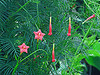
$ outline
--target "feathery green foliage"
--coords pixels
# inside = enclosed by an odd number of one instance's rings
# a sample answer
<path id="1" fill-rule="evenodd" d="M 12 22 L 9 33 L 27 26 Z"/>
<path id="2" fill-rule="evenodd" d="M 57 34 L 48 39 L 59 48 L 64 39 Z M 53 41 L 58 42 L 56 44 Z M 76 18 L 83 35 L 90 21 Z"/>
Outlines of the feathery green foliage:
<path id="1" fill-rule="evenodd" d="M 39 49 L 42 49 L 47 52 L 47 55 L 42 51 L 37 52 L 32 55 L 20 63 L 17 69 L 16 70 L 15 75 L 44 75 L 42 74 L 48 75 L 52 74 L 56 75 L 61 74 L 68 74 L 70 73 L 74 75 L 74 73 L 78 74 L 82 74 L 83 70 L 87 68 L 86 67 L 83 63 L 82 65 L 82 59 L 86 56 L 87 58 L 87 50 L 91 50 L 92 46 L 90 41 L 88 45 L 85 40 L 88 39 L 86 38 L 94 35 L 92 34 L 96 34 L 96 39 L 97 41 L 100 37 L 100 33 L 99 35 L 100 29 L 100 1 L 96 0 L 95 2 L 92 0 L 43 0 L 1 0 L 0 3 L 0 75 L 11 75 L 17 62 L 16 61 L 16 60 L 20 54 L 20 49 L 17 47 L 23 43 L 24 43 L 30 47 L 27 54 L 23 53 L 20 58 L 23 59 L 33 52 L 37 50 L 36 46 L 37 40 L 33 38 L 35 37 L 35 36 L 33 32 L 39 30 L 40 28 L 42 32 L 46 34 L 43 39 L 43 41 L 39 41 Z M 47 35 L 49 31 L 49 20 L 50 14 L 51 12 L 52 22 L 52 31 L 53 35 L 49 36 Z M 52 63 L 52 44 L 55 43 L 55 54 L 56 62 Z M 71 21 L 72 29 L 71 36 L 67 36 L 69 22 L 68 18 L 71 17 Z M 82 24 L 83 21 L 88 17 L 92 15 L 92 13 L 96 15 L 95 19 L 92 19 L 87 22 L 83 25 Z M 76 5 L 72 8 L 71 8 L 74 4 Z M 89 28 L 91 24 L 91 29 L 89 29 Z M 39 55 L 39 57 L 35 56 Z M 35 60 L 34 62 L 34 58 L 36 58 Z M 85 32 L 89 31 L 88 32 L 88 33 Z"/>

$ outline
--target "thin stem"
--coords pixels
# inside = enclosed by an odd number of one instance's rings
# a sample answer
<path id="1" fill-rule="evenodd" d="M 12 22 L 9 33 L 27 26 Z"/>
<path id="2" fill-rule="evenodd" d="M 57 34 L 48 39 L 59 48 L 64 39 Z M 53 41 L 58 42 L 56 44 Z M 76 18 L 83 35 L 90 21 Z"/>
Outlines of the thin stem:
<path id="1" fill-rule="evenodd" d="M 42 49 L 39 49 L 33 52 L 32 53 L 21 60 L 20 63 L 29 57 L 35 53 L 39 51 L 44 51 L 47 55 L 47 52 L 46 51 Z M 47 56 L 47 58 L 48 58 L 48 57 Z"/>
<path id="2" fill-rule="evenodd" d="M 39 17 L 39 13 L 38 6 L 38 2 L 37 4 L 37 15 L 38 25 L 40 28 Z M 38 1 L 39 0 L 37 0 L 37 1 Z"/>
<path id="3" fill-rule="evenodd" d="M 38 51 L 38 46 L 39 44 L 37 42 L 37 49 Z"/>
<path id="4" fill-rule="evenodd" d="M 42 50 L 43 51 L 45 52 L 47 56 L 47 60 L 48 60 L 48 56 L 46 51 L 42 49 L 39 49 L 35 51 L 34 52 L 27 56 L 23 59 L 20 61 L 19 60 L 20 56 L 22 53 L 19 55 L 18 60 L 16 66 L 15 66 L 13 71 L 12 74 L 13 75 L 14 75 L 15 72 L 19 64 L 26 59 L 35 53 Z"/>
<path id="5" fill-rule="evenodd" d="M 14 66 L 14 71 L 13 69 L 12 75 L 14 75 L 15 72 L 19 64 L 17 60 L 17 63 L 15 67 Z"/>
<path id="6" fill-rule="evenodd" d="M 37 45 L 36 43 L 37 47 L 37 51 L 38 49 L 39 42 L 38 44 L 39 40 L 39 39 L 37 39 Z"/>
<path id="7" fill-rule="evenodd" d="M 82 41 L 78 47 L 75 53 L 75 57 L 76 56 L 80 48 L 87 36 L 93 24 L 93 21 L 89 28 L 84 37 Z M 77 58 L 73 58 L 71 67 L 70 68 L 69 72 L 71 75 L 72 66 L 73 68 L 74 60 Z"/>
<path id="8" fill-rule="evenodd" d="M 55 72 L 57 75 L 56 69 L 55 62 L 53 62 Z"/>
<path id="9" fill-rule="evenodd" d="M 85 0 L 83 0 L 84 2 L 93 13 L 95 13 L 87 3 Z"/>
<path id="10" fill-rule="evenodd" d="M 75 53 L 75 56 L 79 50 L 79 49 L 86 38 L 93 24 L 91 24 L 89 28 L 84 37 L 82 41 L 78 47 Z"/>
<path id="11" fill-rule="evenodd" d="M 99 17 L 92 9 L 87 3 L 85 0 L 83 0 L 84 2 L 88 7 L 95 15 Z"/>
<path id="12" fill-rule="evenodd" d="M 11 18 L 12 17 L 23 8 L 31 1 L 28 1 L 22 6 L 14 13 L 9 17 L 8 18 L 6 21 L 8 21 L 10 17 Z"/>
<path id="13" fill-rule="evenodd" d="M 55 63 L 53 63 L 54 67 L 55 72 L 56 70 L 56 68 Z"/>
<path id="14" fill-rule="evenodd" d="M 31 17 L 29 18 L 34 20 L 31 14 L 23 7 L 23 10 Z M 36 23 L 35 25 L 38 30 L 40 29 L 38 27 Z M 22 7 L 20 4 L 19 5 Z M 32 23 L 33 23 L 33 22 L 32 21 Z"/>
<path id="15" fill-rule="evenodd" d="M 15 72 L 19 64 L 20 57 L 22 54 L 21 52 L 18 58 L 16 66 L 15 66 L 13 71 L 12 74 L 13 75 L 14 75 Z"/>

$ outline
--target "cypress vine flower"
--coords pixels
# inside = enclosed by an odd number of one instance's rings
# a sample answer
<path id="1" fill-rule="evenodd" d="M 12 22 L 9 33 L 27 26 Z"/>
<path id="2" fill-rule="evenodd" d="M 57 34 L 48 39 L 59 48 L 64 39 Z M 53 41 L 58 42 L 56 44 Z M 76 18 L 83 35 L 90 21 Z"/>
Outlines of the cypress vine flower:
<path id="1" fill-rule="evenodd" d="M 27 50 L 29 47 L 30 46 L 26 46 L 24 42 L 22 45 L 18 46 L 20 49 L 20 53 L 26 52 L 27 53 L 28 53 Z"/>
<path id="2" fill-rule="evenodd" d="M 52 33 L 52 29 L 51 20 L 51 15 L 50 18 L 50 22 L 49 27 L 49 31 L 48 35 L 50 35 L 51 37 Z"/>
<path id="3" fill-rule="evenodd" d="M 70 36 L 71 36 L 71 18 L 69 16 L 69 26 L 67 35 Z"/>
<path id="4" fill-rule="evenodd" d="M 55 58 L 54 51 L 54 45 L 53 43 L 53 47 L 52 56 L 52 62 L 55 62 Z"/>
<path id="5" fill-rule="evenodd" d="M 95 17 L 95 14 L 93 14 L 93 15 L 86 19 L 82 24 L 83 24 L 87 21 Z"/>
<path id="6" fill-rule="evenodd" d="M 42 39 L 45 34 L 41 32 L 40 28 L 39 31 L 35 32 L 33 32 L 35 35 L 35 39 L 39 40 L 39 38 L 42 42 Z"/>

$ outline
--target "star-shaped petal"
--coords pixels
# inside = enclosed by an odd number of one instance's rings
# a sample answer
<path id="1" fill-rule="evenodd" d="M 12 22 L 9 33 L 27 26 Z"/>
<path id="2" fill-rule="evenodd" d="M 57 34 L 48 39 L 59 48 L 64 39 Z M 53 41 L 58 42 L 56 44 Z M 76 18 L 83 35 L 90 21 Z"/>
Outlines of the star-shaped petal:
<path id="1" fill-rule="evenodd" d="M 40 28 L 39 31 L 35 32 L 33 32 L 35 35 L 35 39 L 40 39 L 42 42 L 42 39 L 45 34 L 41 32 Z"/>
<path id="2" fill-rule="evenodd" d="M 30 46 L 26 46 L 24 42 L 22 45 L 18 46 L 20 49 L 20 53 L 26 52 L 27 53 L 28 53 L 27 50 L 29 47 Z"/>

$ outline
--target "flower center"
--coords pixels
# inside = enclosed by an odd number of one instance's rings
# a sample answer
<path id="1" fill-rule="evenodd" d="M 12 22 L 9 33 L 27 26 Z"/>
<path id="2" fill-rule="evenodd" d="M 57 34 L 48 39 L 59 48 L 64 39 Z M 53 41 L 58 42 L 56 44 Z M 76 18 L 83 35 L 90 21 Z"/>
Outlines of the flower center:
<path id="1" fill-rule="evenodd" d="M 25 49 L 25 46 L 21 47 L 24 49 Z"/>
<path id="2" fill-rule="evenodd" d="M 40 33 L 37 35 L 40 36 Z"/>

